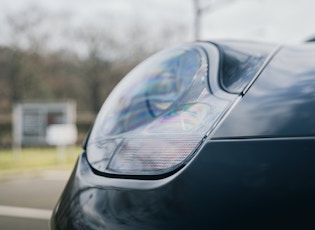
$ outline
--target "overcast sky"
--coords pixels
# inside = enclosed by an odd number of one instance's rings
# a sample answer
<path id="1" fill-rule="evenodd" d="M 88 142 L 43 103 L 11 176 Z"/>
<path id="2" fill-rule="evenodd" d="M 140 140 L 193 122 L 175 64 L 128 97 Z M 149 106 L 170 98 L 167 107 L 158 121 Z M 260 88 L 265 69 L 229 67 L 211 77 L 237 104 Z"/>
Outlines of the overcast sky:
<path id="1" fill-rule="evenodd" d="M 204 19 L 206 26 L 203 28 L 205 37 L 222 37 L 239 38 L 244 39 L 249 38 L 257 40 L 274 41 L 287 43 L 303 41 L 311 36 L 315 36 L 315 29 L 314 25 L 315 19 L 315 0 L 240 0 L 212 13 L 207 15 Z M 207 28 L 212 28 L 208 30 Z"/>
<path id="2" fill-rule="evenodd" d="M 315 0 L 236 0 L 221 7 L 214 7 L 210 10 L 204 13 L 202 20 L 201 39 L 236 39 L 257 40 L 286 43 L 291 43 L 300 42 L 314 35 L 315 35 L 315 29 L 314 25 L 315 19 Z M 18 12 L 22 9 L 31 5 L 36 5 L 56 15 L 66 15 L 70 23 L 77 25 L 84 23 L 97 24 L 108 23 L 112 20 L 122 25 L 116 29 L 121 31 L 132 25 L 131 22 L 137 21 L 147 25 L 147 29 L 148 33 L 153 32 L 160 24 L 174 22 L 182 23 L 188 26 L 189 34 L 189 39 L 193 40 L 193 7 L 192 0 L 55 0 L 51 1 L 33 0 L 0 0 L 0 23 L 3 23 L 3 16 L 10 12 Z M 63 26 L 60 21 L 50 28 L 57 30 L 58 25 Z M 0 33 L 5 38 L 5 28 Z M 212 0 L 203 0 L 205 4 Z"/>

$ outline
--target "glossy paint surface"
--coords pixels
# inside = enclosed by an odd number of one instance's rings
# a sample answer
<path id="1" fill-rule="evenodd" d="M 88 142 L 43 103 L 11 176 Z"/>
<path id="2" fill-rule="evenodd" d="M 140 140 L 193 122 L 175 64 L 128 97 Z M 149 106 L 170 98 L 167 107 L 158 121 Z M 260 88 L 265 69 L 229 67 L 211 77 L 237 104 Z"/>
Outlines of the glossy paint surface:
<path id="1" fill-rule="evenodd" d="M 223 122 L 215 134 L 214 138 L 236 138 L 259 137 L 269 137 L 306 136 L 311 136 L 315 135 L 315 45 L 305 45 L 298 47 L 283 47 L 265 69 L 254 84 L 240 102 Z"/>
<path id="2" fill-rule="evenodd" d="M 315 157 L 315 139 L 260 139 L 258 140 L 228 141 L 215 141 L 209 142 L 190 164 L 173 176 L 160 180 L 147 181 L 109 178 L 95 175 L 86 161 L 86 154 L 82 155 L 67 188 L 62 196 L 60 205 L 52 219 L 53 229 L 229 229 L 233 228 L 252 229 L 282 229 L 294 226 L 297 227 L 314 226 L 313 218 L 315 201 L 315 168 L 313 164 Z"/>

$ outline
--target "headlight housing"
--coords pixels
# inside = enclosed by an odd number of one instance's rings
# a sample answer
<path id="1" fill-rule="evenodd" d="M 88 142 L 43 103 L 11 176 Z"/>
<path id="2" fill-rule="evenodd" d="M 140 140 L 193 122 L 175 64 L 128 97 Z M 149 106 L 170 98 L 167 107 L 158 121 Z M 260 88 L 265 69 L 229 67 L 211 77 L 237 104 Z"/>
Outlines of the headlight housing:
<path id="1" fill-rule="evenodd" d="M 96 120 L 87 145 L 87 154 L 88 160 L 94 170 L 111 175 L 142 176 L 164 175 L 178 169 L 187 163 L 212 129 L 216 122 L 237 96 L 225 93 L 220 89 L 217 78 L 219 54 L 216 48 L 209 44 L 188 45 L 158 53 L 141 64 L 128 74 L 116 87 L 105 102 Z"/>

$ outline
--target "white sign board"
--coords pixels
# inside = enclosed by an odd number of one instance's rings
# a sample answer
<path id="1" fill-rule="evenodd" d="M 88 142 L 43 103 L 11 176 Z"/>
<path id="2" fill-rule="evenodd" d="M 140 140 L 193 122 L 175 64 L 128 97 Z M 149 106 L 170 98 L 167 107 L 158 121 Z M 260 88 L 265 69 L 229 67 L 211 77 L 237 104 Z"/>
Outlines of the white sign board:
<path id="1" fill-rule="evenodd" d="M 64 102 L 40 102 L 42 103 L 36 102 L 19 103 L 14 106 L 13 115 L 13 126 L 14 142 L 14 146 L 43 146 L 47 145 L 47 141 L 46 134 L 49 125 L 64 124 L 75 124 L 76 120 L 76 106 L 75 102 L 71 101 L 66 101 Z M 70 134 L 70 136 L 72 140 L 74 135 Z M 49 140 L 52 138 L 48 138 Z"/>
<path id="2" fill-rule="evenodd" d="M 46 142 L 50 145 L 60 146 L 71 145 L 75 144 L 77 140 L 77 129 L 75 125 L 73 124 L 52 124 L 47 127 L 46 132 Z"/>

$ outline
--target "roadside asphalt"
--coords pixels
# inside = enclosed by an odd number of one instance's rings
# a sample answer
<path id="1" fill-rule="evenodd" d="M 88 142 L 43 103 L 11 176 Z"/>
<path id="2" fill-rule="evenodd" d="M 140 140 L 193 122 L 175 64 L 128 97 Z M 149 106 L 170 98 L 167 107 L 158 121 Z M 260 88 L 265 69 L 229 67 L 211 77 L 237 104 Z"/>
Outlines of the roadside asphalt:
<path id="1" fill-rule="evenodd" d="M 27 229 L 38 230 L 49 229 L 49 220 L 53 209 L 64 188 L 67 181 L 71 174 L 71 170 L 62 169 L 42 169 L 40 170 L 30 170 L 2 172 L 0 174 L 0 229 L 13 230 L 23 230 Z"/>
<path id="2" fill-rule="evenodd" d="M 38 169 L 12 170 L 8 171 L 0 172 L 0 183 L 8 181 L 16 180 L 31 179 L 36 179 L 34 178 L 42 179 L 63 180 L 67 180 L 69 177 L 71 173 L 72 169 L 59 169 L 50 168 L 46 169 Z"/>

